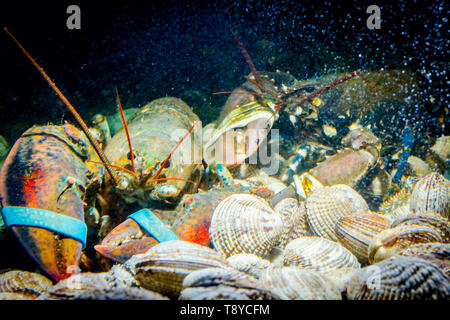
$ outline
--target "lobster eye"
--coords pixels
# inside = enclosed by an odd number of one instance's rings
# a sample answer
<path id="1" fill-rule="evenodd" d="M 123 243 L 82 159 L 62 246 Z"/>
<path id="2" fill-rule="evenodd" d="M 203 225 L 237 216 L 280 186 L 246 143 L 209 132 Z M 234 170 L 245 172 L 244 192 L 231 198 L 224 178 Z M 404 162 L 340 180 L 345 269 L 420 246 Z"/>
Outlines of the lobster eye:
<path id="1" fill-rule="evenodd" d="M 127 155 L 127 159 L 130 160 L 131 160 L 131 152 L 128 152 Z M 134 151 L 133 154 L 134 159 L 138 158 L 137 157 L 137 155 Z"/>
<path id="2" fill-rule="evenodd" d="M 159 170 L 160 166 L 163 165 L 164 161 L 162 161 L 158 163 L 155 168 L 157 170 Z M 165 168 L 169 168 L 171 164 L 170 159 L 166 162 L 166 163 L 164 167 Z"/>

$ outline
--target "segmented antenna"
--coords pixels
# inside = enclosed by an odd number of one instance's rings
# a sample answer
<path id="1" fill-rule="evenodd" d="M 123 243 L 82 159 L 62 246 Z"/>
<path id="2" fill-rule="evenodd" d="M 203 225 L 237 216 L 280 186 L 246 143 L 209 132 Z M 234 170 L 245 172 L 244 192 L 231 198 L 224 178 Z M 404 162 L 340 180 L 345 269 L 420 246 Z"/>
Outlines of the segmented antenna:
<path id="1" fill-rule="evenodd" d="M 58 96 L 62 102 L 72 114 L 93 147 L 95 151 L 104 164 L 109 164 L 109 162 L 104 154 L 98 146 L 91 134 L 87 126 L 81 117 L 72 105 L 46 73 L 43 69 L 25 49 L 20 43 L 9 31 L 5 26 L 4 31 L 8 34 L 20 49 L 36 68 L 48 83 Z M 116 177 L 107 165 L 105 165 L 105 168 L 115 183 L 117 181 Z"/>
<path id="2" fill-rule="evenodd" d="M 135 173 L 135 167 L 134 154 L 133 150 L 130 136 L 128 126 L 126 121 L 121 103 L 118 92 L 118 90 L 116 87 L 116 94 L 119 111 L 123 125 L 126 135 L 129 147 L 131 165 L 132 167 L 132 172 Z"/>

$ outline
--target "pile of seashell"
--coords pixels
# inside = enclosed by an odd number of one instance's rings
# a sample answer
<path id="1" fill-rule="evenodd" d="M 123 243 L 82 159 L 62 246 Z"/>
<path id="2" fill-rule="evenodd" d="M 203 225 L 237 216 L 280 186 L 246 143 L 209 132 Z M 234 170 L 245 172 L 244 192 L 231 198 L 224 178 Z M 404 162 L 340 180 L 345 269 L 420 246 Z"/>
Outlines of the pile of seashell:
<path id="1" fill-rule="evenodd" d="M 432 173 L 417 181 L 408 191 L 401 190 L 384 203 L 378 212 L 371 211 L 362 197 L 348 185 L 317 186 L 309 190 L 304 202 L 291 198 L 283 199 L 272 207 L 265 199 L 249 194 L 232 194 L 221 201 L 214 211 L 210 226 L 211 247 L 180 240 L 173 240 L 160 243 L 144 253 L 136 255 L 124 263 L 115 265 L 107 272 L 77 274 L 52 286 L 51 282 L 41 275 L 17 271 L 0 274 L 0 299 L 168 299 L 201 300 L 221 299 L 278 300 L 403 299 L 450 299 L 450 264 L 449 181 L 438 173 Z M 403 205 L 400 215 L 398 210 Z"/>

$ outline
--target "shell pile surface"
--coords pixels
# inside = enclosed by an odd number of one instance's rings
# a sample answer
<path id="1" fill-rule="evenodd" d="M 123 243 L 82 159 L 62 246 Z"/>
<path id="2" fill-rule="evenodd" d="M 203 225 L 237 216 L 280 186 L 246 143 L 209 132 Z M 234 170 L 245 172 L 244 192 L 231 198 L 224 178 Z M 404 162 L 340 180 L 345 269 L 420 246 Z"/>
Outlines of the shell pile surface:
<path id="1" fill-rule="evenodd" d="M 353 214 L 342 217 L 336 225 L 335 232 L 340 244 L 343 246 L 355 255 L 361 263 L 365 264 L 369 262 L 368 255 L 368 250 L 371 240 L 380 232 L 390 227 L 391 221 L 388 217 L 374 213 L 375 212 L 368 211 L 368 212 Z"/>
<path id="2" fill-rule="evenodd" d="M 343 268 L 349 268 L 360 269 L 360 264 L 353 254 L 338 243 L 319 237 L 300 237 L 288 243 L 284 251 L 283 260 L 283 264 L 286 266 L 299 266 L 303 268 L 318 271 L 324 273 Z"/>
<path id="3" fill-rule="evenodd" d="M 442 162 L 443 161 L 448 161 L 450 158 L 450 136 L 442 136 L 438 138 L 437 139 L 435 143 L 431 148 L 432 151 L 437 155 L 438 155 Z"/>
<path id="4" fill-rule="evenodd" d="M 31 299 L 37 298 L 38 296 L 42 294 L 50 288 L 53 284 L 49 279 L 44 276 L 39 274 L 26 271 L 13 270 L 2 274 L 0 274 L 0 293 L 13 293 L 20 294 L 27 297 Z M 19 295 L 15 297 L 19 299 Z"/>
<path id="5" fill-rule="evenodd" d="M 393 257 L 381 262 L 361 269 L 352 276 L 343 293 L 343 297 L 350 300 L 407 300 L 420 299 L 425 300 L 450 299 L 450 278 L 434 264 L 423 259 L 407 257 Z"/>
<path id="6" fill-rule="evenodd" d="M 370 263 L 375 263 L 389 258 L 412 245 L 421 243 L 438 242 L 442 242 L 442 238 L 438 230 L 430 226 L 413 224 L 402 224 L 392 228 L 386 229 L 375 236 L 370 243 L 368 251 Z"/>
<path id="7" fill-rule="evenodd" d="M 274 210 L 281 215 L 283 222 L 283 229 L 282 234 L 279 241 L 276 245 L 280 247 L 284 248 L 288 242 L 301 236 L 308 236 L 312 234 L 306 222 L 306 217 L 305 215 L 306 211 L 304 202 L 299 202 L 293 198 L 285 198 L 275 205 Z"/>
<path id="8" fill-rule="evenodd" d="M 335 234 L 335 226 L 339 219 L 347 215 L 367 211 L 369 208 L 365 200 L 353 189 L 346 185 L 335 185 L 330 187 L 325 187 L 314 190 L 307 198 L 305 202 L 306 212 L 306 220 L 313 234 L 334 241 L 338 240 Z"/>
<path id="9" fill-rule="evenodd" d="M 131 287 L 120 285 L 115 286 L 108 278 L 106 273 L 82 273 L 71 276 L 70 278 L 61 281 L 47 291 L 38 298 L 40 300 L 166 300 L 169 299 L 155 292 L 136 287 Z"/>
<path id="10" fill-rule="evenodd" d="M 420 258 L 426 260 L 435 264 L 444 272 L 450 277 L 450 244 L 434 243 L 427 243 L 425 244 L 419 244 L 411 246 L 404 250 L 399 252 L 396 256 L 413 257 Z"/>
<path id="11" fill-rule="evenodd" d="M 211 267 L 227 267 L 229 266 L 224 257 L 219 254 L 211 248 L 197 244 L 179 240 L 173 240 L 160 243 L 149 250 L 146 253 L 134 256 L 122 266 L 131 273 L 141 287 L 173 298 L 177 298 L 181 292 L 183 280 L 190 272 L 201 269 Z"/>
<path id="12" fill-rule="evenodd" d="M 268 268 L 272 266 L 271 262 L 267 260 L 252 254 L 248 254 L 242 253 L 243 254 L 238 254 L 230 256 L 227 260 L 231 267 L 235 268 L 235 269 L 250 275 L 258 279 L 259 279 L 261 274 L 263 270 Z"/>
<path id="13" fill-rule="evenodd" d="M 281 235 L 283 228 L 283 223 L 280 215 L 272 209 L 266 201 L 258 196 L 245 194 L 235 194 L 225 199 L 218 205 L 213 214 L 209 231 L 214 248 L 220 253 L 226 257 L 234 254 L 245 253 L 254 254 L 263 257 L 267 256 Z"/>
<path id="14" fill-rule="evenodd" d="M 435 171 L 419 180 L 415 185 L 412 192 L 410 202 L 410 209 L 412 212 L 421 211 L 434 211 L 449 219 L 450 217 L 450 181 L 440 174 Z"/>
<path id="15" fill-rule="evenodd" d="M 278 300 L 280 297 L 268 290 L 258 282 L 256 278 L 232 268 L 209 268 L 198 270 L 191 273 L 183 280 L 183 289 L 180 295 L 180 300 Z"/>
<path id="16" fill-rule="evenodd" d="M 264 270 L 261 276 L 261 282 L 265 287 L 281 297 L 284 300 L 340 300 L 341 296 L 339 288 L 333 280 L 322 274 L 314 271 L 292 266 L 287 267 L 275 267 Z"/>

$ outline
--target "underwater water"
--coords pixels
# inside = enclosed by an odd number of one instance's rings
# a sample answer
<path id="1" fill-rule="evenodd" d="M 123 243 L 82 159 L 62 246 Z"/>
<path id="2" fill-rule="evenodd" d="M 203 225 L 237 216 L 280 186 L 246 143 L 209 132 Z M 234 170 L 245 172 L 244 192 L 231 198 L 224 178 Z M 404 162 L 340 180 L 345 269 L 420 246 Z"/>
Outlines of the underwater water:
<path id="1" fill-rule="evenodd" d="M 192 111 L 186 131 L 197 116 L 203 127 L 213 123 L 216 129 L 228 114 L 230 93 L 241 86 L 253 98 L 230 107 L 237 109 L 249 101 L 260 103 L 264 110 L 259 112 L 272 131 L 267 136 L 268 146 L 278 146 L 269 152 L 277 168 L 259 163 L 228 167 L 232 177 L 243 180 L 252 176 L 252 171 L 261 169 L 287 187 L 294 180 L 293 176 L 309 172 L 325 185 L 346 184 L 357 190 L 372 211 L 389 210 L 381 204 L 393 193 L 410 188 L 408 177 L 422 178 L 436 171 L 448 182 L 448 138 L 449 126 L 448 28 L 449 6 L 445 1 L 399 1 L 379 4 L 380 14 L 379 26 L 375 27 L 367 8 L 378 3 L 327 1 L 225 1 L 196 2 L 182 1 L 149 2 L 145 1 L 60 1 L 18 2 L 0 5 L 0 20 L 47 73 L 91 128 L 95 114 L 108 116 L 111 130 L 117 132 L 122 123 L 118 115 L 117 90 L 123 107 L 131 115 L 157 98 L 175 97 L 185 101 Z M 5 32 L 0 33 L 0 64 L 4 81 L 0 91 L 0 110 L 1 162 L 5 160 L 10 149 L 26 130 L 35 125 L 63 125 L 66 121 L 80 127 L 47 83 Z M 106 229 L 89 228 L 85 252 L 90 263 L 83 264 L 82 269 L 97 272 L 109 270 L 112 264 L 126 262 L 135 246 L 117 253 L 105 247 L 125 245 L 128 241 L 104 240 L 106 234 L 125 220 L 126 215 L 151 205 L 158 218 L 175 229 L 176 237 L 214 247 L 207 232 L 214 209 L 199 204 L 203 211 L 211 210 L 209 219 L 189 221 L 197 235 L 188 237 L 178 222 L 180 211 L 187 215 L 198 200 L 185 197 L 198 191 L 183 185 L 185 195 L 173 196 L 170 183 L 143 200 L 138 193 L 127 194 L 131 183 L 102 189 L 104 200 L 94 200 L 96 209 L 117 212 Z M 21 269 L 56 277 L 27 249 L 34 261 L 30 259 L 14 237 L 6 234 L 11 258 L 0 262 L 0 270 Z M 12 184 L 11 172 L 4 169 L 2 196 L 10 205 L 25 205 L 25 189 Z M 158 171 L 164 163 L 168 171 L 175 160 L 163 162 L 169 152 L 156 146 L 168 143 L 162 138 L 147 143 L 159 157 L 151 169 L 159 172 L 151 178 L 171 177 L 170 172 Z M 318 164 L 341 152 L 354 153 L 369 161 L 352 166 L 353 157 L 321 169 Z M 142 158 L 139 149 L 133 157 L 128 153 L 113 164 L 128 169 L 113 171 L 136 176 L 134 162 Z M 202 176 L 173 174 L 177 178 L 192 181 L 204 192 L 214 191 L 219 187 Z M 249 191 L 269 201 L 283 187 L 263 184 Z M 73 4 L 79 5 L 80 29 L 69 29 L 67 23 L 71 16 L 66 9 Z M 124 136 L 115 146 L 103 146 L 110 159 L 129 147 Z M 232 128 L 226 127 L 234 139 L 249 127 L 249 120 L 239 124 L 233 119 Z M 348 138 L 355 126 L 369 130 L 367 142 Z M 219 146 L 211 157 L 203 156 L 203 171 L 218 159 Z M 355 171 L 342 178 L 328 177 L 344 166 Z M 123 201 L 108 198 L 110 189 L 118 189 Z M 221 187 L 227 190 L 228 175 L 219 177 Z M 13 174 L 33 177 L 20 166 Z M 213 195 L 204 201 L 218 205 L 219 199 Z M 153 132 L 166 130 L 154 120 Z M 89 178 L 83 177 L 80 190 L 85 191 Z M 447 201 L 441 214 L 448 219 L 448 196 Z M 437 150 L 438 137 L 443 139 L 444 149 Z M 254 141 L 255 149 L 265 139 L 264 135 Z M 176 293 L 162 291 L 163 296 L 176 297 Z M 255 71 L 269 77 L 262 81 Z M 105 165 L 103 182 L 109 179 Z M 24 151 L 19 160 L 28 161 Z M 225 144 L 224 152 L 234 154 Z M 94 249 L 102 240 L 104 247 Z M 238 192 L 249 193 L 243 186 Z M 316 230 L 313 235 L 326 237 Z M 209 135 L 202 138 L 206 146 Z M 249 164 L 249 156 L 242 163 Z"/>

